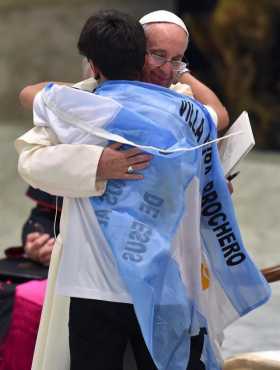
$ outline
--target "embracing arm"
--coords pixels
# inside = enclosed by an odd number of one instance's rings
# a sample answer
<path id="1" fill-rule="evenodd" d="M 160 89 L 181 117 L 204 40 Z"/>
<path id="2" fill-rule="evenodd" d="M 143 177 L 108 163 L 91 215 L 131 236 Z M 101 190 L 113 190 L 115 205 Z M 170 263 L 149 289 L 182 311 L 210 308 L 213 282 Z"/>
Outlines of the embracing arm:
<path id="1" fill-rule="evenodd" d="M 37 93 L 43 89 L 49 82 L 42 82 L 33 85 L 29 85 L 25 87 L 20 91 L 19 95 L 19 99 L 21 104 L 25 109 L 32 110 L 33 106 L 33 102 L 35 97 Z"/>
<path id="2" fill-rule="evenodd" d="M 229 126 L 229 117 L 228 113 L 226 109 L 218 98 L 213 91 L 189 73 L 184 73 L 180 78 L 180 82 L 190 85 L 195 98 L 205 105 L 211 106 L 215 111 L 217 115 L 218 119 L 218 130 L 221 131 L 225 129 Z"/>
<path id="3" fill-rule="evenodd" d="M 47 84 L 51 82 L 52 81 L 44 81 L 46 82 L 41 82 L 36 84 L 30 85 L 27 86 L 22 89 L 19 94 L 19 99 L 21 104 L 24 108 L 28 110 L 32 110 L 33 106 L 33 104 L 36 94 L 42 90 Z M 91 91 L 95 88 L 97 83 L 95 79 L 93 78 L 89 78 L 87 79 L 82 81 L 75 84 L 71 83 L 63 82 L 54 82 L 55 84 L 62 85 L 67 85 L 76 87 L 84 90 Z"/>
<path id="4" fill-rule="evenodd" d="M 21 104 L 24 108 L 28 110 L 32 110 L 33 106 L 34 99 L 37 93 L 41 91 L 45 86 L 51 82 L 52 81 L 44 81 L 46 82 L 41 82 L 33 85 L 29 85 L 25 87 L 20 91 L 19 95 L 19 99 Z M 72 83 L 60 82 L 54 82 L 55 84 L 72 86 L 73 84 Z"/>

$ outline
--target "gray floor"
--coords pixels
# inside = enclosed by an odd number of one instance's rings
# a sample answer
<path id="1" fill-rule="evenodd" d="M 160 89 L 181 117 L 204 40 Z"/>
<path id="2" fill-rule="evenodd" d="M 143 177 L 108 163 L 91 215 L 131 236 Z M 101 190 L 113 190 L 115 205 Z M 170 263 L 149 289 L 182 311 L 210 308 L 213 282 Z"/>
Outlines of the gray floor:
<path id="1" fill-rule="evenodd" d="M 280 199 L 279 195 L 280 185 L 280 154 L 272 153 L 251 153 L 241 166 L 241 173 L 234 182 L 235 192 L 233 196 L 244 240 L 251 254 L 260 267 L 264 267 L 280 263 L 279 243 L 280 237 L 279 227 L 280 223 Z M 0 187 L 1 191 L 0 206 L 0 252 L 9 245 L 15 245 L 20 243 L 20 228 L 27 215 L 32 204 L 24 195 L 26 184 L 17 176 L 16 165 L 17 158 L 12 141 L 26 129 L 14 124 L 12 125 L 0 125 Z M 273 283 L 272 287 L 273 295 L 271 300 L 268 304 L 243 318 L 226 330 L 223 351 L 225 357 L 238 353 L 248 351 L 280 349 L 280 318 L 279 314 L 280 300 L 280 283 Z"/>
<path id="2" fill-rule="evenodd" d="M 241 166 L 241 173 L 235 183 L 235 189 L 234 200 L 245 244 L 259 267 L 267 267 L 280 263 L 280 153 L 252 153 Z M 242 318 L 231 326 L 225 332 L 225 340 L 223 346 L 223 352 L 225 357 L 235 354 L 244 352 L 268 350 L 280 350 L 280 282 L 271 284 L 272 290 L 272 298 L 267 304 Z"/>

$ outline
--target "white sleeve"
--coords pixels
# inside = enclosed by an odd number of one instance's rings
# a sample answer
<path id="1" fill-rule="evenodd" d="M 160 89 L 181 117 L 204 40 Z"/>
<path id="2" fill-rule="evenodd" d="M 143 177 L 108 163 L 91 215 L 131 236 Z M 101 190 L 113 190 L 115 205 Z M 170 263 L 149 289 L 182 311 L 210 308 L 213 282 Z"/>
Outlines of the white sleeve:
<path id="1" fill-rule="evenodd" d="M 52 130 L 46 127 L 35 127 L 17 139 L 15 145 L 19 155 L 18 169 L 20 174 L 26 182 L 36 188 L 39 188 L 53 195 L 72 197 L 80 197 L 99 196 L 104 193 L 106 186 L 106 182 L 96 180 L 96 173 L 99 160 L 103 150 L 101 146 L 81 144 L 76 145 L 66 144 L 60 144 Z"/>
<path id="2" fill-rule="evenodd" d="M 176 84 L 172 84 L 170 87 L 170 89 L 175 91 L 180 94 L 193 97 L 193 93 L 190 85 L 183 83 L 177 82 Z"/>
<path id="3" fill-rule="evenodd" d="M 208 105 L 205 105 L 205 106 L 209 113 L 212 119 L 215 124 L 216 128 L 218 124 L 218 117 L 216 111 L 213 109 L 214 108 Z"/>
<path id="4" fill-rule="evenodd" d="M 42 97 L 43 91 L 44 90 L 40 90 L 35 96 L 33 103 L 33 120 L 34 126 L 49 126 L 47 121 L 45 117 L 47 117 L 46 110 L 46 108 Z"/>

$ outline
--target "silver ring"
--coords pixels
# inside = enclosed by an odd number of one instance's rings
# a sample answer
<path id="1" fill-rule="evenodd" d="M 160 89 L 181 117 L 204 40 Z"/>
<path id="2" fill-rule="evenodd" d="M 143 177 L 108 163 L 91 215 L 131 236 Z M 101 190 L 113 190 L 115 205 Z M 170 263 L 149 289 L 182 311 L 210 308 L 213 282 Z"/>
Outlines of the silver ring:
<path id="1" fill-rule="evenodd" d="M 130 165 L 129 167 L 128 165 L 127 172 L 129 174 L 133 174 L 134 172 L 134 168 Z"/>

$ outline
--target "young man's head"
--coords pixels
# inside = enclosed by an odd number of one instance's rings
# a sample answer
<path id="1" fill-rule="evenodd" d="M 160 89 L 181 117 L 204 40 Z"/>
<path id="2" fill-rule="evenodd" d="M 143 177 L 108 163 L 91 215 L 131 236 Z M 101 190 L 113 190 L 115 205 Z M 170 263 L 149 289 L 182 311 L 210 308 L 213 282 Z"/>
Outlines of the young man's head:
<path id="1" fill-rule="evenodd" d="M 173 13 L 163 10 L 148 13 L 148 14 L 141 18 L 140 21 L 144 28 L 147 40 L 147 55 L 142 77 L 145 81 L 167 87 L 169 87 L 179 74 L 185 70 L 186 64 L 181 62 L 188 45 L 189 33 L 183 21 Z"/>
<path id="2" fill-rule="evenodd" d="M 146 50 L 146 40 L 143 28 L 139 22 L 132 17 L 124 13 L 114 10 L 107 10 L 98 12 L 87 20 L 81 32 L 78 43 L 78 48 L 81 54 L 85 56 L 92 65 L 96 73 L 107 79 L 117 80 L 122 79 L 130 80 L 139 79 L 144 65 Z"/>

